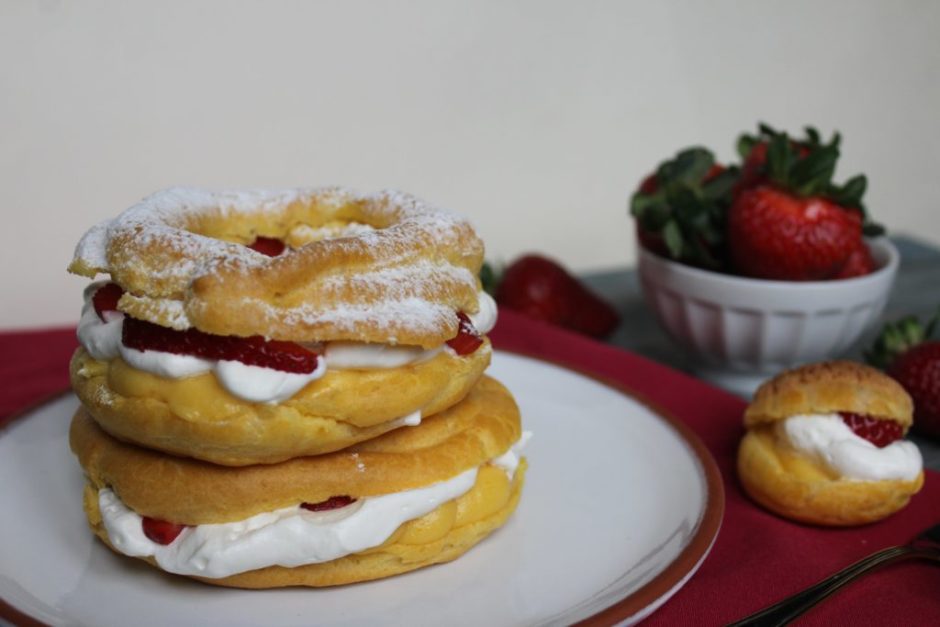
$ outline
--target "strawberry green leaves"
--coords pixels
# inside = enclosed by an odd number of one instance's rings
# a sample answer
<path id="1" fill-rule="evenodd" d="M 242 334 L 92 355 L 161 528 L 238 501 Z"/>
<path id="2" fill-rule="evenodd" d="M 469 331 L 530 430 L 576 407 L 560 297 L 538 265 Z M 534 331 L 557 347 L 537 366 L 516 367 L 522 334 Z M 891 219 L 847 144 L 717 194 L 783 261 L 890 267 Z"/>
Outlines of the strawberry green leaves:
<path id="1" fill-rule="evenodd" d="M 631 198 L 630 209 L 642 234 L 661 243 L 671 257 L 708 268 L 719 269 L 723 262 L 718 251 L 724 239 L 724 218 L 731 201 L 731 192 L 737 177 L 736 169 L 728 169 L 716 164 L 712 153 L 706 149 L 697 147 L 683 150 L 672 159 L 661 163 L 655 172 Z"/>
<path id="2" fill-rule="evenodd" d="M 894 322 L 886 323 L 871 349 L 864 353 L 866 361 L 877 368 L 884 370 L 889 368 L 895 359 L 912 348 L 926 341 L 932 337 L 940 321 L 940 309 L 924 326 L 915 316 L 908 316 Z"/>

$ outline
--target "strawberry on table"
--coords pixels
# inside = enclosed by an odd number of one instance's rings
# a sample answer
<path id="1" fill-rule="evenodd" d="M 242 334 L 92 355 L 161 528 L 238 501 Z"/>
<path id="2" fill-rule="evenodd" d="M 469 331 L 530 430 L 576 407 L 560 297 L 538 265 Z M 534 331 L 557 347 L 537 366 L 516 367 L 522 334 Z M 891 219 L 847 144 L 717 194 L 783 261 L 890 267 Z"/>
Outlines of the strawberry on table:
<path id="1" fill-rule="evenodd" d="M 619 322 L 619 316 L 611 306 L 589 290 L 555 261 L 541 255 L 529 254 L 517 259 L 506 268 L 495 291 L 495 299 L 500 305 L 512 310 L 595 337 L 603 337 L 612 332 Z"/>
<path id="2" fill-rule="evenodd" d="M 866 187 L 866 179 L 862 174 L 852 178 L 842 186 L 834 185 L 832 179 L 839 153 L 839 135 L 835 135 L 829 143 L 822 144 L 813 130 L 807 143 L 792 142 L 785 133 L 775 133 L 767 143 L 766 159 L 759 184 L 739 190 L 729 210 L 727 220 L 727 240 L 732 264 L 737 273 L 757 278 L 798 281 L 824 280 L 859 275 L 872 266 L 863 239 L 863 225 L 867 234 L 877 233 L 881 228 L 865 222 L 865 212 L 861 200 Z"/>
<path id="3" fill-rule="evenodd" d="M 914 401 L 914 429 L 924 434 L 940 439 L 940 340 L 931 339 L 940 319 L 940 311 L 924 328 L 913 315 L 886 325 L 870 351 L 866 353 L 866 358 L 871 364 L 883 369 L 903 386 Z"/>

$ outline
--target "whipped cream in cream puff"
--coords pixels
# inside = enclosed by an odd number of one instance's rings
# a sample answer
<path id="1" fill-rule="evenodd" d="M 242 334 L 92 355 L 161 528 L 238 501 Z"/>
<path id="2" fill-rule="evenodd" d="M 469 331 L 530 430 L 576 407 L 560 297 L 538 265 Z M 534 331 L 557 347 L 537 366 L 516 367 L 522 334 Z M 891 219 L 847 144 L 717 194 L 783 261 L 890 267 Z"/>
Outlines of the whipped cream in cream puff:
<path id="1" fill-rule="evenodd" d="M 855 434 L 838 414 L 809 414 L 792 416 L 774 425 L 778 434 L 787 440 L 796 450 L 821 462 L 845 479 L 864 481 L 871 481 L 895 479 L 913 481 L 921 473 L 923 462 L 919 449 L 914 443 L 904 440 L 897 440 L 882 448 Z"/>
<path id="2" fill-rule="evenodd" d="M 449 346 L 423 350 L 419 347 L 336 341 L 324 344 L 317 368 L 309 373 L 293 373 L 231 360 L 215 360 L 154 350 L 139 350 L 125 346 L 121 341 L 124 315 L 115 311 L 105 311 L 103 322 L 96 312 L 91 299 L 104 282 L 96 282 L 85 289 L 85 301 L 77 332 L 79 342 L 91 356 L 100 361 L 108 361 L 118 356 L 135 368 L 161 377 L 180 379 L 208 372 L 213 372 L 220 384 L 233 395 L 251 402 L 276 403 L 287 400 L 311 382 L 323 376 L 328 368 L 339 369 L 370 369 L 393 368 L 429 360 L 445 349 L 454 355 Z M 496 304 L 487 293 L 479 292 L 480 307 L 478 313 L 469 316 L 479 333 L 484 334 L 492 329 L 496 321 Z"/>
<path id="3" fill-rule="evenodd" d="M 98 491 L 98 504 L 109 541 L 119 552 L 136 557 L 153 557 L 162 569 L 173 573 L 211 578 L 220 578 L 247 571 L 276 565 L 292 567 L 329 561 L 381 545 L 404 523 L 429 513 L 441 505 L 466 493 L 475 485 L 479 468 L 472 468 L 450 479 L 420 488 L 360 499 L 342 508 L 323 511 L 310 511 L 298 505 L 256 515 L 244 520 L 228 523 L 199 525 L 186 528 L 168 545 L 156 543 L 144 534 L 141 516 L 128 508 L 111 489 L 104 488 Z M 525 435 L 510 450 L 490 463 L 504 469 L 511 480 L 519 464 L 518 452 L 529 437 Z"/>

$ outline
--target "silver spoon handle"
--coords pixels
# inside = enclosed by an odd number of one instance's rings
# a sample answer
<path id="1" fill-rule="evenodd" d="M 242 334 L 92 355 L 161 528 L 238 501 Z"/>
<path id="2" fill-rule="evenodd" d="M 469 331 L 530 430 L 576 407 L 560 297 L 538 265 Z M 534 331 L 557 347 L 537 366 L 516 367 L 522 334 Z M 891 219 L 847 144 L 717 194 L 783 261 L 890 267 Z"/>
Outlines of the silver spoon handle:
<path id="1" fill-rule="evenodd" d="M 882 566 L 905 559 L 920 557 L 940 561 L 940 551 L 928 548 L 923 549 L 906 546 L 885 548 L 843 569 L 814 585 L 798 593 L 741 620 L 731 624 L 731 627 L 747 626 L 754 627 L 768 627 L 786 624 L 832 594 L 850 581 Z"/>

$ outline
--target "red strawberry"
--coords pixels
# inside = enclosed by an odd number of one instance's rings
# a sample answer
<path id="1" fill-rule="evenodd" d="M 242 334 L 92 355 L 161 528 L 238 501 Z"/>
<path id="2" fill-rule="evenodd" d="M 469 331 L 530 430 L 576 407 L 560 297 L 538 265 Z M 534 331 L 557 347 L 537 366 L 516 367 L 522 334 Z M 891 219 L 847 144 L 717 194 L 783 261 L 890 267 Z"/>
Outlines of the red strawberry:
<path id="1" fill-rule="evenodd" d="M 651 195 L 656 193 L 659 188 L 659 184 L 657 179 L 657 175 L 655 172 L 645 177 L 641 182 L 638 188 L 638 193 L 646 195 Z"/>
<path id="2" fill-rule="evenodd" d="M 337 509 L 348 506 L 356 501 L 356 499 L 345 495 L 340 496 L 330 496 L 327 500 L 315 503 L 309 503 L 307 502 L 301 503 L 301 507 L 307 510 L 316 512 Z"/>
<path id="3" fill-rule="evenodd" d="M 607 336 L 619 323 L 619 316 L 610 305 L 591 292 L 556 262 L 540 255 L 531 254 L 519 258 L 507 267 L 496 292 L 496 301 L 501 305 L 539 319 L 596 337 Z"/>
<path id="4" fill-rule="evenodd" d="M 736 273 L 759 278 L 800 281 L 833 279 L 840 275 L 855 276 L 865 271 L 867 250 L 862 239 L 863 227 L 868 235 L 878 231 L 874 224 L 863 224 L 864 210 L 861 200 L 867 184 L 863 174 L 853 177 L 840 187 L 831 182 L 839 154 L 839 134 L 823 145 L 816 130 L 808 128 L 806 141 L 791 140 L 787 135 L 761 124 L 759 138 L 744 136 L 739 141 L 739 151 L 745 159 L 744 172 L 727 218 L 729 254 Z M 753 173 L 755 181 L 747 180 Z"/>
<path id="5" fill-rule="evenodd" d="M 869 274 L 875 270 L 875 263 L 868 247 L 864 241 L 860 241 L 855 250 L 849 256 L 845 264 L 842 268 L 833 278 L 840 279 L 863 276 Z"/>
<path id="6" fill-rule="evenodd" d="M 746 156 L 742 165 L 740 178 L 735 187 L 735 195 L 744 190 L 755 186 L 765 180 L 764 171 L 766 163 L 767 146 L 766 142 L 761 141 L 753 145 Z"/>
<path id="7" fill-rule="evenodd" d="M 116 283 L 108 283 L 97 289 L 92 298 L 92 303 L 97 314 L 102 321 L 107 322 L 105 318 L 104 313 L 108 311 L 117 311 L 117 304 L 124 292 L 122 288 Z"/>
<path id="8" fill-rule="evenodd" d="M 893 420 L 874 417 L 861 414 L 846 412 L 840 412 L 841 418 L 853 431 L 857 435 L 871 442 L 880 448 L 882 448 L 903 437 L 903 429 L 901 425 Z"/>
<path id="9" fill-rule="evenodd" d="M 317 354 L 293 342 L 266 340 L 260 336 L 241 337 L 212 335 L 195 329 L 179 331 L 129 317 L 124 320 L 122 341 L 125 346 L 140 350 L 154 350 L 211 359 L 240 361 L 245 364 L 270 368 L 287 372 L 309 374 L 316 369 L 318 361 Z"/>
<path id="10" fill-rule="evenodd" d="M 940 439 L 940 340 L 929 340 L 940 321 L 940 311 L 924 328 L 913 315 L 894 323 L 886 324 L 871 350 L 866 353 L 866 359 L 874 365 L 883 369 L 903 386 L 914 402 L 914 430 Z"/>
<path id="11" fill-rule="evenodd" d="M 912 397 L 915 406 L 914 427 L 917 431 L 940 439 L 940 341 L 931 341 L 917 345 L 896 358 L 887 372 L 900 383 Z"/>
<path id="12" fill-rule="evenodd" d="M 742 192 L 732 205 L 728 218 L 728 238 L 731 257 L 735 267 L 741 274 L 759 278 L 800 281 L 830 279 L 842 270 L 850 256 L 862 242 L 861 220 L 859 215 L 821 197 L 803 198 L 767 185 L 762 185 Z"/>
<path id="13" fill-rule="evenodd" d="M 452 339 L 447 341 L 447 345 L 451 347 L 457 354 L 463 356 L 468 355 L 476 351 L 483 343 L 483 338 L 474 326 L 468 316 L 462 312 L 458 312 L 457 316 L 459 320 L 458 334 Z"/>
<path id="14" fill-rule="evenodd" d="M 283 241 L 278 239 L 259 236 L 252 243 L 248 245 L 248 247 L 258 252 L 271 257 L 277 256 L 284 252 L 286 247 Z"/>
<path id="15" fill-rule="evenodd" d="M 142 518 L 142 528 L 145 535 L 152 541 L 162 545 L 167 545 L 173 542 L 186 527 L 186 525 L 145 517 Z"/>

